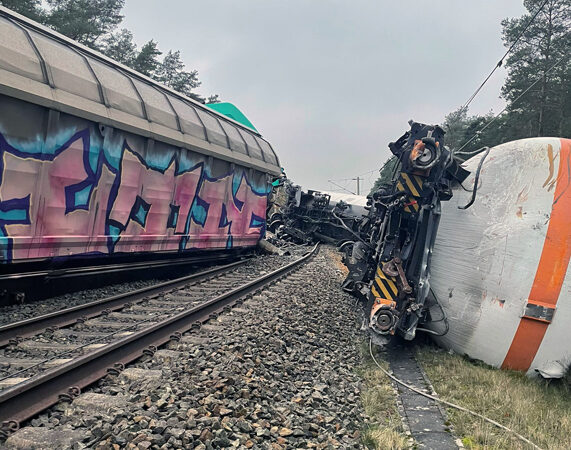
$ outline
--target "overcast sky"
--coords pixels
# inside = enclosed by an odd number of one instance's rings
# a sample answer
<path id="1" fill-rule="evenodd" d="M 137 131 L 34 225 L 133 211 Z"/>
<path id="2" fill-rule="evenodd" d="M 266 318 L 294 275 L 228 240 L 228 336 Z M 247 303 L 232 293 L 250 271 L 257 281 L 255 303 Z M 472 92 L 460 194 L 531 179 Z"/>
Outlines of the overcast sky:
<path id="1" fill-rule="evenodd" d="M 306 188 L 339 190 L 327 180 L 333 180 L 351 190 L 356 190 L 354 181 L 344 180 L 366 173 L 364 190 L 368 191 L 377 174 L 368 172 L 379 168 L 389 156 L 388 142 L 397 138 L 407 129 L 409 119 L 427 123 L 441 123 L 445 115 L 463 104 L 504 53 L 500 23 L 503 18 L 519 16 L 525 12 L 521 0 L 202 0 L 126 0 L 124 27 L 132 30 L 139 45 L 154 38 L 162 51 L 180 50 L 188 68 L 198 70 L 202 85 L 198 92 L 204 95 L 215 94 L 239 107 L 275 149 L 290 179 Z M 470 114 L 501 110 L 503 103 L 498 97 L 505 73 L 504 69 L 497 72 L 472 104 Z"/>

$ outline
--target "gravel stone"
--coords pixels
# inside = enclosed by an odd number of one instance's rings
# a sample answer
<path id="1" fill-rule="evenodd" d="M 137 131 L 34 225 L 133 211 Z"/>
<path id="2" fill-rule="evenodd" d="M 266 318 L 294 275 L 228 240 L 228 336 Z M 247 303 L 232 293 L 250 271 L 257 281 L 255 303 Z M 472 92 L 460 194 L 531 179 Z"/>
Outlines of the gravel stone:
<path id="1" fill-rule="evenodd" d="M 149 370 L 138 368 L 128 368 L 120 373 L 120 378 L 126 382 L 137 381 L 143 379 L 149 380 L 150 379 L 160 379 L 161 375 L 161 370 Z"/>
<path id="2" fill-rule="evenodd" d="M 247 300 L 241 305 L 209 321 L 208 326 L 186 332 L 181 340 L 131 365 L 118 376 L 107 377 L 96 384 L 92 392 L 106 396 L 121 396 L 128 402 L 102 411 L 93 409 L 89 414 L 73 414 L 78 406 L 71 404 L 64 415 L 53 408 L 36 419 L 32 424 L 43 429 L 58 429 L 63 426 L 50 423 L 50 419 L 69 420 L 65 425 L 85 434 L 92 449 L 101 444 L 105 448 L 192 448 L 196 449 L 233 448 L 279 449 L 292 448 L 361 448 L 360 433 L 366 418 L 360 404 L 360 379 L 354 369 L 361 364 L 360 341 L 358 326 L 359 311 L 354 306 L 354 299 L 340 289 L 342 274 L 337 267 L 338 259 L 333 249 L 322 247 L 320 253 L 293 274 Z M 260 258 L 257 269 L 271 270 L 267 258 Z M 294 258 L 274 256 L 286 264 Z"/>
<path id="3" fill-rule="evenodd" d="M 105 412 L 113 408 L 121 408 L 127 406 L 127 399 L 123 396 L 116 396 L 87 392 L 73 400 L 73 405 L 81 409 L 100 412 Z"/>
<path id="4" fill-rule="evenodd" d="M 8 438 L 5 443 L 6 448 L 35 449 L 64 449 L 71 448 L 72 445 L 84 439 L 86 435 L 86 430 L 77 430 L 65 429 L 47 430 L 43 428 L 26 427 L 18 431 Z"/>

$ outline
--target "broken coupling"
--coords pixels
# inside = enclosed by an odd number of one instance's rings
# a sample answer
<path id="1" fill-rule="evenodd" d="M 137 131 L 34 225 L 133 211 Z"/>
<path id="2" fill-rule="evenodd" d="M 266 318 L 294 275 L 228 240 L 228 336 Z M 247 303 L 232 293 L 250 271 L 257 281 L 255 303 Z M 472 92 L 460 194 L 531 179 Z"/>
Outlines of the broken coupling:
<path id="1" fill-rule="evenodd" d="M 383 305 L 374 311 L 370 318 L 370 322 L 369 326 L 376 332 L 380 334 L 394 334 L 394 329 L 398 318 L 397 311 L 393 308 L 387 305 Z"/>

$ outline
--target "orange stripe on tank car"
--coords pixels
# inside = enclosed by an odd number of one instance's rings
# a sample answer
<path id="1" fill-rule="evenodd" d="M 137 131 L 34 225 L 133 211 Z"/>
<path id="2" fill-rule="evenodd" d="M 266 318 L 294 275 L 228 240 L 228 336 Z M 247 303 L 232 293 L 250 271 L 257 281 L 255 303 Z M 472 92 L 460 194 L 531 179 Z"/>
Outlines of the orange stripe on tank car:
<path id="1" fill-rule="evenodd" d="M 567 270 L 571 256 L 571 234 L 569 228 L 571 221 L 571 140 L 561 139 L 560 161 L 552 211 L 544 244 L 538 267 L 529 297 L 528 302 L 554 308 L 557 302 Z M 510 347 L 502 364 L 502 368 L 527 371 L 534 359 L 545 335 L 549 323 L 522 317 L 513 339 Z"/>

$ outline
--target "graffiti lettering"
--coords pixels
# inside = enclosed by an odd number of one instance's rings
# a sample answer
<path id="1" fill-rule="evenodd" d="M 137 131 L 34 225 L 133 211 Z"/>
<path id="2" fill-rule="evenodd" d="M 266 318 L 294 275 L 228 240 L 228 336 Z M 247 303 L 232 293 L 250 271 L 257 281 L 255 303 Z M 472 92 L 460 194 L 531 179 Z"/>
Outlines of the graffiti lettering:
<path id="1" fill-rule="evenodd" d="M 0 262 L 32 258 L 41 258 L 82 254 L 132 252 L 181 251 L 199 248 L 221 248 L 254 245 L 264 232 L 264 221 L 268 190 L 263 174 L 257 174 L 257 184 L 247 177 L 245 169 L 222 170 L 230 164 L 220 161 L 208 162 L 204 156 L 180 149 L 162 147 L 160 151 L 131 148 L 125 138 L 116 135 L 113 145 L 104 146 L 100 137 L 93 137 L 90 129 L 69 130 L 44 141 L 19 143 L 10 141 L 0 132 Z M 212 176 L 215 164 L 222 176 Z"/>

